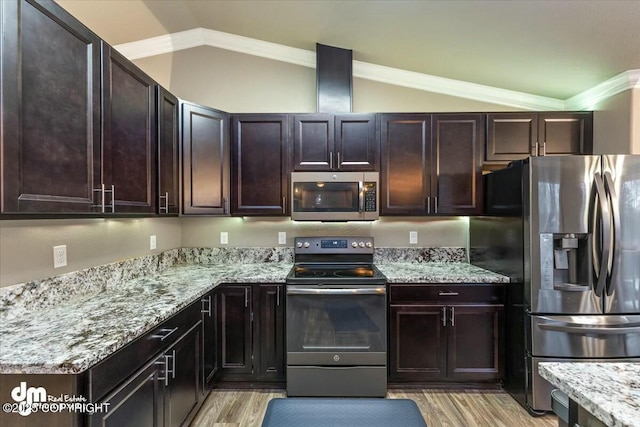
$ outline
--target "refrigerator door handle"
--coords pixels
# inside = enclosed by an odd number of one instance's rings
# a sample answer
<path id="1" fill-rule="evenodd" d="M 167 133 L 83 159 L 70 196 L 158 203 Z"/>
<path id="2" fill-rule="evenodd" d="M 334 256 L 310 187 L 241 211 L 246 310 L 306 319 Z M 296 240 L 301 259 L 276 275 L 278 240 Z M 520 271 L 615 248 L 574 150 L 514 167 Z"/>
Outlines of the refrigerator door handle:
<path id="1" fill-rule="evenodd" d="M 593 234 L 593 248 L 594 262 L 599 263 L 599 267 L 596 265 L 594 269 L 596 280 L 595 294 L 599 297 L 603 297 L 605 288 L 607 276 L 607 267 L 609 263 L 611 248 L 611 218 L 609 209 L 609 205 L 602 177 L 600 173 L 595 173 L 594 178 L 594 185 L 596 189 L 598 202 L 600 206 L 599 212 L 602 225 L 602 234 L 601 245 L 602 249 L 599 258 L 596 247 L 600 238 L 595 235 L 597 229 L 594 224 L 597 220 L 597 215 L 594 215 Z M 599 262 L 595 261 L 599 259 Z"/>
<path id="2" fill-rule="evenodd" d="M 636 333 L 640 333 L 640 324 L 636 323 L 628 324 L 624 326 L 605 326 L 597 327 L 593 325 L 579 325 L 563 323 L 540 323 L 538 328 L 545 330 L 562 332 L 583 334 L 610 335 Z"/>
<path id="3" fill-rule="evenodd" d="M 620 250 L 620 244 L 619 240 L 621 235 L 620 228 L 619 202 L 615 188 L 615 184 L 610 172 L 604 172 L 604 179 L 605 189 L 610 196 L 612 217 L 612 244 L 613 246 L 608 264 L 608 279 L 606 289 L 606 293 L 608 296 L 612 295 L 614 288 L 613 280 L 617 275 L 617 265 L 620 258 L 619 252 Z"/>

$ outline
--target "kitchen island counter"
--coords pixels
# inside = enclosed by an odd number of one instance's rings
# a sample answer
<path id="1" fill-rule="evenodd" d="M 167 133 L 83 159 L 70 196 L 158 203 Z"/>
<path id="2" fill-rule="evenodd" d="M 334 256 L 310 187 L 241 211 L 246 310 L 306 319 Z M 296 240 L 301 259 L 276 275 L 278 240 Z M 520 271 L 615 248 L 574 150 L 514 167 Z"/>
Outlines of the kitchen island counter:
<path id="1" fill-rule="evenodd" d="M 605 363 L 571 362 L 555 363 L 545 362 L 539 364 L 539 371 L 541 376 L 553 384 L 573 401 L 608 426 L 619 427 L 640 427 L 640 363 Z"/>

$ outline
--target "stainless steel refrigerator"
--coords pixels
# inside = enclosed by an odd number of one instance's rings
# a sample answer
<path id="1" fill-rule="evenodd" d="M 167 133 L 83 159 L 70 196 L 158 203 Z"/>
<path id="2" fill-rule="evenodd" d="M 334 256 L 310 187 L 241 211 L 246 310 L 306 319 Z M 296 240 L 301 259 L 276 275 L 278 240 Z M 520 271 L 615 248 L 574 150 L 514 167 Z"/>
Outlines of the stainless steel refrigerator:
<path id="1" fill-rule="evenodd" d="M 640 362 L 640 156 L 621 155 L 534 157 L 485 176 L 486 207 L 488 216 L 470 219 L 470 250 L 472 263 L 510 275 L 515 279 L 507 295 L 506 362 L 505 388 L 532 413 L 551 410 L 550 392 L 553 387 L 538 375 L 538 363 L 545 361 L 613 361 L 632 360 Z"/>

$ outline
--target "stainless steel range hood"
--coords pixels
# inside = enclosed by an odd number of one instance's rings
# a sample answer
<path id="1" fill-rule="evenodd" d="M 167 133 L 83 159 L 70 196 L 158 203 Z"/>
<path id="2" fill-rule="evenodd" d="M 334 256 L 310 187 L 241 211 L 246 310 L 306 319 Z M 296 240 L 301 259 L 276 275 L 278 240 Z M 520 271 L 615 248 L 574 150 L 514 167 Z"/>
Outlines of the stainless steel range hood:
<path id="1" fill-rule="evenodd" d="M 352 112 L 352 50 L 344 49 L 320 44 L 316 43 L 316 49 L 317 93 L 317 112 L 322 113 L 347 113 Z"/>

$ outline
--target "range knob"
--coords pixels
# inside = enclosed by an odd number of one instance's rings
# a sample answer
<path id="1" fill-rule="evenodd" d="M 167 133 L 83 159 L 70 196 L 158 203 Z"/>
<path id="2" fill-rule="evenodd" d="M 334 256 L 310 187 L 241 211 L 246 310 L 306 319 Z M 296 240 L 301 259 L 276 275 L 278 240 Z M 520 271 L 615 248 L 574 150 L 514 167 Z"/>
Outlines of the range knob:
<path id="1" fill-rule="evenodd" d="M 302 242 L 298 242 L 297 245 L 298 248 L 302 248 L 303 245 Z"/>
<path id="2" fill-rule="evenodd" d="M 353 248 L 357 248 L 358 247 L 358 243 L 354 241 L 354 243 L 353 241 L 351 245 Z"/>
<path id="3" fill-rule="evenodd" d="M 309 242 L 304 242 L 304 248 L 309 248 L 310 245 Z"/>
<path id="4" fill-rule="evenodd" d="M 359 246 L 360 248 L 364 248 L 365 247 L 365 243 L 363 242 L 359 242 Z"/>
<path id="5" fill-rule="evenodd" d="M 366 242 L 366 247 L 368 248 L 372 248 L 372 243 L 370 242 Z"/>

